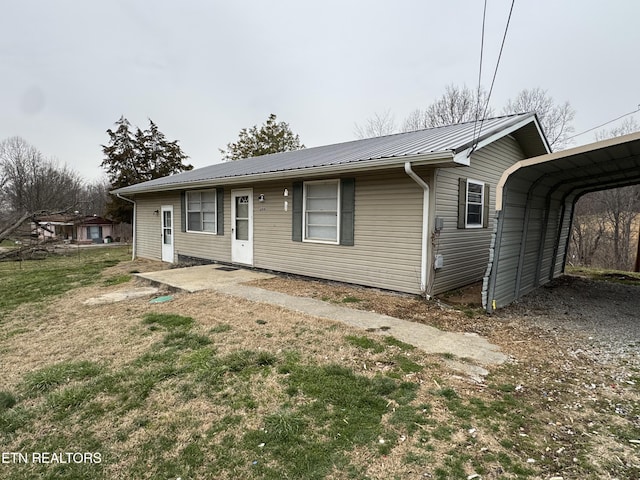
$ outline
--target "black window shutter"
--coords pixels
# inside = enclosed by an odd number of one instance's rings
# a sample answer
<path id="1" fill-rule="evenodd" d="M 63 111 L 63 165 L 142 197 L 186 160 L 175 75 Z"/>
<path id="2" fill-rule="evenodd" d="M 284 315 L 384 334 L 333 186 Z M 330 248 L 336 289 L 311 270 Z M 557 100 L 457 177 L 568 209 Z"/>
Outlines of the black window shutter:
<path id="1" fill-rule="evenodd" d="M 340 244 L 347 246 L 354 246 L 354 222 L 355 200 L 355 179 L 350 178 L 348 179 L 342 179 L 340 186 L 341 190 L 340 223 Z"/>
<path id="2" fill-rule="evenodd" d="M 186 192 L 181 190 L 180 194 L 181 206 L 181 230 L 182 232 L 186 232 L 186 219 L 187 215 L 186 208 Z"/>
<path id="3" fill-rule="evenodd" d="M 302 242 L 302 226 L 303 204 L 303 182 L 294 182 L 292 188 L 292 241 Z"/>
<path id="4" fill-rule="evenodd" d="M 467 182 L 466 178 L 459 178 L 458 206 L 458 220 L 457 229 L 464 229 L 466 226 L 466 198 Z"/>
<path id="5" fill-rule="evenodd" d="M 216 189 L 216 233 L 219 235 L 224 235 L 224 189 L 220 187 Z"/>
<path id="6" fill-rule="evenodd" d="M 487 228 L 489 224 L 490 204 L 490 187 L 487 183 L 484 186 L 484 194 L 483 217 L 483 228 Z"/>

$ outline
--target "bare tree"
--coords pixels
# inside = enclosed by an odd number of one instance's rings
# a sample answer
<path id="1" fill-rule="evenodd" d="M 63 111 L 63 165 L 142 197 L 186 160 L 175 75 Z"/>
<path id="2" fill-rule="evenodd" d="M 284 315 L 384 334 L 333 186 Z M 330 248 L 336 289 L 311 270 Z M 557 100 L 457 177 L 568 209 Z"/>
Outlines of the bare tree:
<path id="1" fill-rule="evenodd" d="M 0 142 L 0 193 L 1 203 L 12 212 L 18 216 L 25 212 L 32 212 L 44 210 L 59 210 L 77 205 L 82 185 L 82 181 L 77 173 L 67 167 L 52 159 L 45 159 L 38 150 L 19 137 L 13 137 Z"/>
<path id="2" fill-rule="evenodd" d="M 495 112 L 488 104 L 487 92 L 483 89 L 475 90 L 451 84 L 446 86 L 444 94 L 424 109 L 415 109 L 403 120 L 400 130 L 404 132 L 461 123 L 494 116 Z M 519 113 L 536 112 L 548 141 L 552 149 L 563 149 L 570 143 L 570 135 L 574 130 L 572 123 L 576 113 L 568 101 L 557 105 L 545 89 L 537 88 L 521 90 L 513 100 L 509 100 L 501 112 L 505 115 Z M 393 115 L 388 110 L 381 114 L 376 114 L 365 122 L 363 126 L 356 124 L 355 133 L 358 138 L 386 135 L 394 132 L 396 127 Z"/>
<path id="3" fill-rule="evenodd" d="M 574 217 L 572 235 L 572 250 L 570 254 L 578 263 L 583 265 L 628 270 L 632 268 L 634 255 L 638 250 L 637 243 L 639 235 L 635 230 L 637 221 L 640 217 L 640 185 L 636 185 L 586 194 L 577 202 Z M 632 117 L 617 127 L 608 131 L 601 131 L 596 134 L 597 140 L 623 135 L 638 130 L 638 125 Z"/>
<path id="4" fill-rule="evenodd" d="M 599 192 L 599 201 L 603 204 L 606 217 L 611 228 L 609 233 L 613 247 L 613 264 L 617 270 L 631 270 L 633 264 L 633 260 L 632 256 L 635 252 L 635 241 L 633 241 L 632 229 L 634 225 L 640 209 L 640 186 L 636 186 L 626 187 Z"/>
<path id="5" fill-rule="evenodd" d="M 640 130 L 640 126 L 636 120 L 632 116 L 623 121 L 620 125 L 609 130 L 603 130 L 596 132 L 595 137 L 597 141 L 599 141 L 624 135 L 639 131 Z"/>
<path id="6" fill-rule="evenodd" d="M 366 120 L 364 125 L 354 124 L 354 132 L 357 138 L 361 139 L 382 136 L 392 134 L 397 131 L 396 125 L 394 117 L 389 110 L 387 110 L 381 114 L 375 113 L 373 117 Z"/>
<path id="7" fill-rule="evenodd" d="M 487 106 L 487 94 L 482 88 L 478 91 L 472 90 L 465 86 L 461 87 L 451 84 L 446 87 L 445 92 L 441 97 L 432 103 L 423 110 L 417 109 L 410 113 L 403 122 L 402 131 L 410 131 L 460 123 L 480 119 L 483 115 L 490 116 L 494 114 L 493 109 Z"/>
<path id="8" fill-rule="evenodd" d="M 632 229 L 640 211 L 640 185 L 621 188 L 599 192 L 599 201 L 604 205 L 606 215 L 612 227 L 611 233 L 613 244 L 614 261 L 617 269 L 624 270 L 630 270 L 633 263 L 632 256 L 635 252 L 632 248 Z M 615 137 L 638 131 L 640 127 L 633 117 L 622 122 L 619 126 L 607 131 L 601 131 L 596 133 L 597 140 Z"/>
<path id="9" fill-rule="evenodd" d="M 536 112 L 548 141 L 553 150 L 561 150 L 567 147 L 570 143 L 569 138 L 574 129 L 571 123 L 574 119 L 575 115 L 575 111 L 567 101 L 561 104 L 556 104 L 554 100 L 546 90 L 537 87 L 532 89 L 524 89 L 520 91 L 513 100 L 509 99 L 502 111 L 503 114 L 509 114 L 529 112 Z"/>
<path id="10" fill-rule="evenodd" d="M 595 201 L 593 196 L 586 196 L 576 203 L 573 222 L 569 255 L 570 262 L 575 265 L 588 266 L 592 266 L 600 245 L 604 240 L 607 230 L 607 226 L 605 217 L 602 213 L 601 205 Z"/>
<path id="11" fill-rule="evenodd" d="M 107 206 L 112 199 L 110 194 L 111 186 L 110 182 L 105 178 L 86 185 L 82 188 L 79 202 L 78 211 L 84 215 L 90 215 L 107 216 Z"/>

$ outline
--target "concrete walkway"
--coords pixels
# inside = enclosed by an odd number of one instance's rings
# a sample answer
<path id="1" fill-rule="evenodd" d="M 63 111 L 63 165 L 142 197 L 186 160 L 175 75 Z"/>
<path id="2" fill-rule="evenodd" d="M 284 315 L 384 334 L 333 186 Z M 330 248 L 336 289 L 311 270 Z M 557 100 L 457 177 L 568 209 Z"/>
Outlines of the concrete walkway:
<path id="1" fill-rule="evenodd" d="M 241 283 L 259 279 L 272 278 L 269 274 L 242 269 L 231 271 L 223 271 L 219 265 L 207 265 L 140 274 L 136 276 L 157 284 L 164 284 L 177 289 L 189 292 L 204 290 L 213 290 L 221 293 L 254 301 L 282 307 L 290 310 L 337 321 L 381 335 L 390 335 L 397 339 L 415 346 L 428 353 L 437 354 L 449 354 L 462 359 L 468 359 L 482 366 L 502 364 L 508 357 L 500 351 L 498 346 L 491 344 L 484 338 L 475 334 L 445 332 L 430 326 L 367 311 L 353 309 L 306 297 L 298 297 L 245 285 Z M 488 373 L 484 368 L 458 360 L 447 361 L 452 368 L 462 371 L 477 380 Z"/>

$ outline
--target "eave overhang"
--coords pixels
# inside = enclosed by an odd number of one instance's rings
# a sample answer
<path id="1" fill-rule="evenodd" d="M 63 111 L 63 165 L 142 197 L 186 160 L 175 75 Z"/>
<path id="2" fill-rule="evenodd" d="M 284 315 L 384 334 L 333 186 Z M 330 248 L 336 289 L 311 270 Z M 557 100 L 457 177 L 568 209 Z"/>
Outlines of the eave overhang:
<path id="1" fill-rule="evenodd" d="M 142 183 L 138 189 L 135 185 L 110 191 L 111 194 L 130 195 L 155 192 L 181 190 L 214 186 L 236 185 L 279 180 L 286 180 L 306 178 L 314 178 L 322 176 L 341 175 L 352 173 L 358 173 L 397 168 L 404 168 L 405 162 L 410 162 L 414 166 L 421 166 L 430 165 L 442 167 L 460 166 L 452 151 L 446 151 L 390 158 L 363 160 L 341 164 L 319 166 L 234 176 L 228 177 L 218 177 L 186 182 L 179 182 L 162 185 L 151 185 L 146 187 Z"/>

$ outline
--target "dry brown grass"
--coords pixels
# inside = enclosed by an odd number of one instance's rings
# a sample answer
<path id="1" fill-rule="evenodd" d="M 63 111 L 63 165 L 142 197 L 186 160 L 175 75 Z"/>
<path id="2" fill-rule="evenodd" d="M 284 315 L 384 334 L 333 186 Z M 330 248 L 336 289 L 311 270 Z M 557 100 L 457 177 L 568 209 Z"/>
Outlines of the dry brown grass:
<path id="1" fill-rule="evenodd" d="M 398 371 L 392 357 L 403 354 L 424 368 L 419 372 L 400 375 L 401 379 L 419 385 L 413 405 L 430 405 L 429 424 L 419 425 L 413 434 L 385 419 L 385 426 L 400 438 L 389 455 L 380 455 L 370 448 L 357 447 L 348 453 L 350 460 L 372 478 L 422 478 L 425 473 L 433 476 L 436 466 L 445 464 L 454 449 L 488 468 L 481 478 L 515 478 L 497 473 L 503 468 L 495 455 L 501 452 L 526 461 L 525 454 L 539 459 L 545 456 L 570 473 L 571 455 L 581 456 L 576 472 L 604 472 L 608 461 L 634 462 L 634 447 L 612 439 L 609 426 L 629 430 L 629 419 L 614 415 L 605 406 L 638 402 L 638 388 L 621 382 L 619 365 L 600 364 L 578 349 L 577 338 L 511 317 L 488 317 L 475 310 L 472 315 L 412 297 L 356 287 L 282 277 L 258 282 L 259 286 L 297 295 L 319 298 L 353 308 L 366 309 L 455 331 L 475 332 L 486 336 L 514 358 L 512 363 L 494 369 L 484 386 L 460 377 L 447 368 L 442 357 L 387 346 L 381 354 L 344 342 L 347 335 L 365 336 L 369 334 L 338 323 L 208 291 L 173 294 L 173 301 L 151 305 L 145 297 L 102 306 L 84 306 L 83 300 L 132 285 L 98 285 L 75 289 L 42 305 L 22 305 L 0 327 L 3 334 L 11 333 L 0 346 L 6 390 L 14 390 L 28 372 L 63 361 L 91 360 L 114 370 L 125 367 L 162 341 L 164 331 L 150 329 L 141 322 L 147 313 L 179 314 L 196 320 L 191 332 L 208 337 L 217 355 L 222 356 L 241 350 L 271 353 L 281 359 L 291 350 L 299 354 L 301 364 L 342 365 L 367 378 Z M 269 375 L 252 377 L 250 382 L 232 384 L 218 398 L 232 398 L 242 394 L 256 401 L 251 409 L 233 406 L 206 396 L 185 397 L 181 392 L 184 378 L 170 378 L 154 389 L 141 407 L 119 415 L 105 414 L 89 428 L 109 448 L 105 474 L 107 478 L 126 478 L 143 447 L 160 434 L 170 437 L 176 447 L 166 453 L 167 460 L 198 439 L 217 445 L 229 434 L 240 444 L 245 432 L 261 428 L 265 417 L 275 412 L 288 401 L 294 408 L 311 400 L 303 396 L 289 397 L 281 378 Z M 502 400 L 506 392 L 515 399 L 513 417 L 523 424 L 522 430 L 511 431 L 507 420 L 477 417 L 467 422 L 439 392 L 450 388 L 464 403 L 473 398 L 487 403 Z M 133 270 L 152 271 L 163 265 L 156 262 L 124 262 L 103 272 L 105 278 L 125 274 Z M 16 448 L 30 436 L 47 437 L 58 422 L 45 414 L 38 431 L 15 437 L 9 447 Z M 233 427 L 207 438 L 218 422 L 235 414 L 241 417 Z M 251 477 L 250 465 L 221 473 L 221 478 Z M 78 417 L 72 417 L 67 427 L 70 435 L 88 428 Z M 451 436 L 436 437 L 438 426 L 451 425 Z M 345 473 L 335 469 L 328 478 L 345 478 Z M 465 475 L 475 473 L 469 460 L 464 465 Z M 421 434 L 427 439 L 428 451 L 419 446 Z M 581 458 L 582 451 L 598 454 L 591 459 Z M 575 437 L 590 447 L 573 446 Z M 230 327 L 227 332 L 215 333 L 222 324 Z M 511 449 L 501 444 L 505 439 L 515 444 Z M 116 438 L 122 431 L 129 432 L 123 439 Z M 97 397 L 108 405 L 112 398 Z M 532 415 L 531 420 L 519 419 L 521 415 Z M 389 403 L 390 414 L 398 404 Z M 381 343 L 381 338 L 373 335 L 369 338 Z M 412 455 L 419 460 L 407 461 Z"/>

